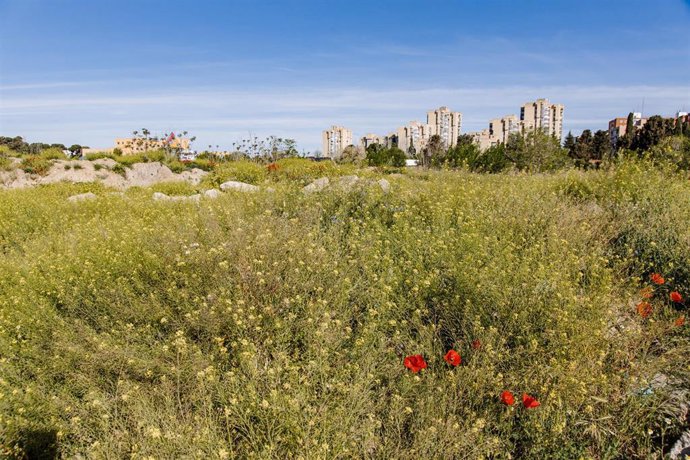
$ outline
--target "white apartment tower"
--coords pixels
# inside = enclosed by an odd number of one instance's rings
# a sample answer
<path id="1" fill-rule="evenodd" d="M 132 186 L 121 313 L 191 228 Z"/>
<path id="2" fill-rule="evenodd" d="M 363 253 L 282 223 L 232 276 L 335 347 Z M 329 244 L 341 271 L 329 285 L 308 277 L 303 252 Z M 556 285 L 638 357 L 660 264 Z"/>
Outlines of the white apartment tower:
<path id="1" fill-rule="evenodd" d="M 324 157 L 333 158 L 338 158 L 346 147 L 353 144 L 352 143 L 353 138 L 351 130 L 341 126 L 332 125 L 330 129 L 324 130 L 322 134 L 322 149 Z"/>
<path id="2" fill-rule="evenodd" d="M 524 132 L 527 132 L 539 129 L 560 139 L 562 138 L 562 130 L 564 106 L 561 104 L 551 104 L 548 99 L 537 99 L 536 101 L 526 103 L 521 107 L 520 118 Z"/>
<path id="3" fill-rule="evenodd" d="M 379 136 L 375 134 L 369 133 L 371 134 L 367 134 L 360 139 L 360 144 L 363 149 L 366 150 L 370 145 L 375 144 L 379 144 L 383 146 L 385 144 L 384 143 L 383 139 Z"/>
<path id="4" fill-rule="evenodd" d="M 418 154 L 426 145 L 432 134 L 432 125 L 421 123 L 417 121 L 411 121 L 410 123 L 397 129 L 398 147 L 406 153 L 410 153 L 412 147 L 414 147 L 415 152 Z"/>
<path id="5" fill-rule="evenodd" d="M 494 143 L 506 143 L 511 134 L 520 132 L 521 124 L 516 115 L 506 115 L 505 117 L 490 120 L 489 125 L 489 135 Z"/>
<path id="6" fill-rule="evenodd" d="M 447 148 L 456 145 L 458 137 L 461 132 L 462 116 L 461 112 L 454 112 L 448 109 L 448 107 L 442 106 L 435 110 L 427 112 L 427 123 L 431 128 L 431 135 L 440 135 L 443 145 Z"/>

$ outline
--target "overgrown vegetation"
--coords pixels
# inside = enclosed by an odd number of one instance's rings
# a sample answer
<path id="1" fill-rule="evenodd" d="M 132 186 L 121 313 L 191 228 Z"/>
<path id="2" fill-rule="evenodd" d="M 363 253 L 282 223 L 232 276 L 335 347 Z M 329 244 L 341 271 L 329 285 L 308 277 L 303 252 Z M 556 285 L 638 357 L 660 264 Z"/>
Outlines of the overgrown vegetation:
<path id="1" fill-rule="evenodd" d="M 622 159 L 599 170 L 532 175 L 478 175 L 462 171 L 433 171 L 390 178 L 393 190 L 386 194 L 376 187 L 337 188 L 305 196 L 296 187 L 316 176 L 352 173 L 335 165 L 284 160 L 266 165 L 239 162 L 220 166 L 213 180 L 273 181 L 276 193 L 229 194 L 199 203 L 153 202 L 150 190 L 130 190 L 125 197 L 110 195 L 100 186 L 64 184 L 0 192 L 0 434 L 0 456 L 23 458 L 46 452 L 69 458 L 250 458 L 658 458 L 686 426 L 675 391 L 689 386 L 690 327 L 678 324 L 688 307 L 668 299 L 668 289 L 689 297 L 690 237 L 687 177 L 643 159 Z M 650 314 L 640 315 L 636 306 L 655 271 L 666 277 L 664 286 L 654 285 Z M 532 394 L 542 405 L 532 409 L 506 405 L 501 393 Z M 422 354 L 429 367 L 413 375 L 403 364 L 404 356 Z M 97 200 L 74 204 L 65 198 L 89 190 L 100 195 Z M 451 347 L 462 356 L 462 364 L 452 368 L 442 358 Z"/>

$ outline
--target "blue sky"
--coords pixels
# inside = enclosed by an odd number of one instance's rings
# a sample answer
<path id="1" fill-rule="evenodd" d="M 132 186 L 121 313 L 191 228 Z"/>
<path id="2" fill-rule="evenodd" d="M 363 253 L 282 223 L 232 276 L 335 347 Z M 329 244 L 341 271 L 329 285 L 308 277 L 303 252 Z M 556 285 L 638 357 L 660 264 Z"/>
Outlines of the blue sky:
<path id="1" fill-rule="evenodd" d="M 463 113 L 463 132 L 485 128 L 490 118 L 518 112 L 521 104 L 541 96 L 566 105 L 564 130 L 605 129 L 608 120 L 634 110 L 669 115 L 690 107 L 690 1 L 673 0 L 567 1 L 340 0 L 320 1 L 212 1 L 0 0 L 0 135 L 22 135 L 30 141 L 77 143 L 98 147 L 112 146 L 113 140 L 145 127 L 154 132 L 186 130 L 197 136 L 196 149 L 218 145 L 223 149 L 247 135 L 293 137 L 302 150 L 319 149 L 321 131 L 333 123 L 349 126 L 357 137 L 369 132 L 384 134 L 411 120 L 424 120 L 426 111 L 444 104 Z"/>

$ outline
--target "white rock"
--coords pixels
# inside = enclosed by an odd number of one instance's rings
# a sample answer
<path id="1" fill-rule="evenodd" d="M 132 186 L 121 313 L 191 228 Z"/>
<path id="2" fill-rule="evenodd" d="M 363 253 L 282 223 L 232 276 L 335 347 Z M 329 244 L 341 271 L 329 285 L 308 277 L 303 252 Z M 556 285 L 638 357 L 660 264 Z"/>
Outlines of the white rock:
<path id="1" fill-rule="evenodd" d="M 166 201 L 171 199 L 172 198 L 163 193 L 159 192 L 154 192 L 152 198 L 154 199 L 152 200 L 160 201 L 164 200 Z"/>
<path id="2" fill-rule="evenodd" d="M 179 174 L 179 177 L 193 185 L 197 185 L 202 181 L 200 180 L 209 173 L 198 168 L 192 168 L 194 169 L 184 171 Z"/>
<path id="3" fill-rule="evenodd" d="M 259 190 L 257 186 L 245 183 L 236 181 L 229 181 L 220 185 L 220 189 L 223 191 L 235 190 L 245 192 L 255 192 Z"/>
<path id="4" fill-rule="evenodd" d="M 684 460 L 686 456 L 690 456 L 690 431 L 685 431 L 675 444 L 672 447 L 669 453 L 669 460 Z"/>
<path id="5" fill-rule="evenodd" d="M 323 190 L 327 186 L 328 186 L 330 181 L 327 177 L 323 177 L 316 180 L 303 188 L 303 192 L 308 193 L 315 192 Z"/>
<path id="6" fill-rule="evenodd" d="M 98 196 L 91 192 L 87 192 L 89 193 L 86 193 L 75 195 L 68 197 L 68 201 L 72 202 L 76 202 L 92 200 L 96 199 L 97 197 Z"/>
<path id="7" fill-rule="evenodd" d="M 349 188 L 359 181 L 359 177 L 355 175 L 350 175 L 348 176 L 343 176 L 338 179 L 338 184 L 346 188 Z"/>
<path id="8" fill-rule="evenodd" d="M 126 169 L 125 173 L 128 186 L 137 186 L 144 187 L 152 185 L 159 182 L 182 180 L 179 176 L 174 173 L 166 166 L 158 162 L 151 162 L 147 163 L 139 163 L 133 164 L 131 168 Z"/>
<path id="9" fill-rule="evenodd" d="M 390 182 L 385 179 L 381 179 L 377 181 L 378 185 L 380 186 L 384 193 L 388 193 L 390 190 Z"/>
<path id="10" fill-rule="evenodd" d="M 204 195 L 207 199 L 208 198 L 214 199 L 219 197 L 220 195 L 221 197 L 221 193 L 219 190 L 215 189 L 205 190 Z"/>

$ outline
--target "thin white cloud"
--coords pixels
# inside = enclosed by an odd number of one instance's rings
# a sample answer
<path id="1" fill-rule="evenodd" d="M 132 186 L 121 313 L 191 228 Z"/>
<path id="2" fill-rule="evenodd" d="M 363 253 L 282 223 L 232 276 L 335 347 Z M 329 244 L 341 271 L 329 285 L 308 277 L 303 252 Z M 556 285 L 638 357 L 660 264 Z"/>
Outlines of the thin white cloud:
<path id="1" fill-rule="evenodd" d="M 647 113 L 673 114 L 677 110 L 690 106 L 690 87 L 681 85 L 577 86 L 573 85 L 549 86 L 516 85 L 499 87 L 356 88 L 340 87 L 310 89 L 302 88 L 233 91 L 222 88 L 191 89 L 184 88 L 148 93 L 120 91 L 119 95 L 90 94 L 79 91 L 69 94 L 69 88 L 57 96 L 20 93 L 5 97 L 0 104 L 0 125 L 3 135 L 24 135 L 34 140 L 55 141 L 66 138 L 73 142 L 104 146 L 109 145 L 114 137 L 125 135 L 134 129 L 146 126 L 153 130 L 188 129 L 199 137 L 199 145 L 218 144 L 226 147 L 238 137 L 236 133 L 254 132 L 261 137 L 273 134 L 296 138 L 301 146 L 308 149 L 318 148 L 321 130 L 335 122 L 352 128 L 356 137 L 368 132 L 386 133 L 413 119 L 424 120 L 428 109 L 444 105 L 464 113 L 464 132 L 485 128 L 490 118 L 519 112 L 519 105 L 542 96 L 566 105 L 564 130 L 605 129 L 608 120 L 639 108 L 644 99 Z"/>

